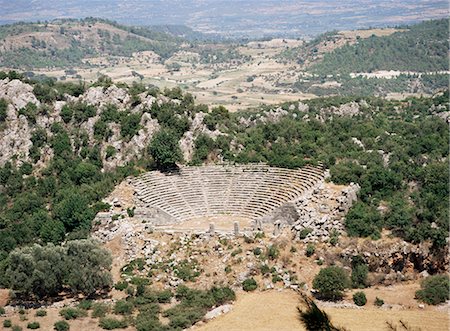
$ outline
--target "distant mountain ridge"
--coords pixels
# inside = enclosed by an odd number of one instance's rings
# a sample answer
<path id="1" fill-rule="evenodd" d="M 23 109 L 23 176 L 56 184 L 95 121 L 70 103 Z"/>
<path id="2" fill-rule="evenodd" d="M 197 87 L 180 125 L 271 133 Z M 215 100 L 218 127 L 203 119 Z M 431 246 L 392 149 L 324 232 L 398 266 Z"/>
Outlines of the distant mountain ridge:
<path id="1" fill-rule="evenodd" d="M 448 2 L 443 0 L 405 0 L 398 2 L 383 0 L 372 1 L 360 0 L 323 1 L 309 0 L 300 1 L 294 0 L 238 0 L 228 1 L 206 0 L 182 0 L 174 1 L 154 0 L 150 1 L 140 0 L 76 0 L 60 1 L 26 0 L 12 1 L 0 0 L 0 23 L 9 23 L 34 20 L 51 20 L 57 18 L 81 18 L 89 16 L 106 18 L 130 25 L 186 25 L 198 31 L 229 36 L 245 36 L 249 37 L 278 36 L 304 37 L 308 35 L 315 35 L 331 30 L 349 30 L 372 27 L 381 27 L 414 23 L 424 20 L 448 17 Z"/>

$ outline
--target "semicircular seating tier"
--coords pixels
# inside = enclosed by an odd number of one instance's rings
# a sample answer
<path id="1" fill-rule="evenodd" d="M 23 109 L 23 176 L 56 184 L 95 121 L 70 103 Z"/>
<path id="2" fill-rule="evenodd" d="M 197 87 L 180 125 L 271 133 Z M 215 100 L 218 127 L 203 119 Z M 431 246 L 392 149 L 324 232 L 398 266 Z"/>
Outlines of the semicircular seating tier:
<path id="1" fill-rule="evenodd" d="M 324 179 L 324 169 L 320 167 L 307 166 L 297 169 L 288 169 L 273 167 L 263 164 L 253 164 L 249 165 L 222 165 L 181 167 L 178 171 L 164 173 L 157 171 L 148 172 L 139 176 L 132 180 L 138 198 L 148 206 L 158 208 L 174 218 L 177 223 L 200 217 L 223 215 L 246 218 L 253 220 L 261 218 L 269 214 L 279 207 L 289 202 L 294 202 L 305 192 L 313 188 L 316 184 Z"/>

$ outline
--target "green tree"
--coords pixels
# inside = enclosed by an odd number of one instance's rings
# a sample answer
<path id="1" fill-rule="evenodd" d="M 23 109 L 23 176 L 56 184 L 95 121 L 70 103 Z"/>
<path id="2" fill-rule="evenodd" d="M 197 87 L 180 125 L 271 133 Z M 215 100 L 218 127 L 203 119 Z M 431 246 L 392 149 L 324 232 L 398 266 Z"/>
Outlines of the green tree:
<path id="1" fill-rule="evenodd" d="M 315 277 L 313 281 L 313 288 L 318 291 L 318 294 L 323 298 L 327 300 L 337 300 L 342 298 L 344 290 L 349 287 L 349 281 L 348 276 L 344 269 L 336 266 L 332 266 L 321 269 L 319 273 Z"/>
<path id="2" fill-rule="evenodd" d="M 64 259 L 64 248 L 50 244 L 43 246 L 35 245 L 14 250 L 9 256 L 8 265 L 5 276 L 11 289 L 16 290 L 23 295 L 30 296 L 34 295 L 41 298 L 58 294 L 62 288 L 64 278 L 67 272 L 67 266 Z"/>
<path id="3" fill-rule="evenodd" d="M 158 169 L 162 170 L 166 170 L 175 167 L 177 162 L 182 162 L 182 153 L 175 135 L 172 131 L 168 130 L 161 130 L 155 134 L 151 141 L 148 149 L 150 154 L 153 158 L 155 162 Z"/>
<path id="4" fill-rule="evenodd" d="M 62 119 L 65 123 L 69 123 L 72 120 L 74 111 L 73 110 L 70 105 L 67 104 L 63 106 L 61 110 L 60 115 Z"/>
<path id="5" fill-rule="evenodd" d="M 359 255 L 352 257 L 352 270 L 351 277 L 352 287 L 355 288 L 365 288 L 367 285 L 367 283 L 368 267 L 363 258 Z"/>
<path id="6" fill-rule="evenodd" d="M 66 278 L 67 284 L 74 293 L 82 293 L 89 296 L 95 293 L 99 290 L 109 289 L 112 285 L 112 278 L 110 273 L 112 262 L 112 258 L 109 251 L 101 247 L 96 240 L 88 239 L 77 240 L 66 242 L 67 254 L 66 262 L 67 267 L 70 271 Z"/>
<path id="7" fill-rule="evenodd" d="M 428 304 L 435 305 L 442 303 L 450 299 L 450 279 L 448 275 L 442 274 L 428 277 L 421 282 L 421 289 L 416 292 L 416 298 Z"/>
<path id="8" fill-rule="evenodd" d="M 374 239 L 378 239 L 380 237 L 380 233 L 382 222 L 381 216 L 377 210 L 373 207 L 364 203 L 365 202 L 358 201 L 350 210 L 346 216 L 345 224 L 347 231 L 350 236 L 370 237 Z"/>
<path id="9" fill-rule="evenodd" d="M 135 113 L 137 114 L 127 114 L 129 115 L 123 117 L 121 121 L 121 136 L 129 140 L 134 136 L 136 135 L 140 128 L 140 126 L 141 114 Z"/>
<path id="10" fill-rule="evenodd" d="M 74 230 L 74 229 L 79 227 L 86 228 L 90 228 L 90 223 L 94 216 L 92 210 L 89 206 L 89 202 L 87 197 L 76 191 L 68 190 L 64 196 L 63 200 L 62 200 L 55 205 L 54 212 L 55 219 L 63 223 L 65 227 L 68 231 Z"/>
<path id="11" fill-rule="evenodd" d="M 56 244 L 60 243 L 64 239 L 65 231 L 64 224 L 61 222 L 57 220 L 52 219 L 48 219 L 41 226 L 39 235 L 41 239 L 45 242 L 48 242 Z"/>

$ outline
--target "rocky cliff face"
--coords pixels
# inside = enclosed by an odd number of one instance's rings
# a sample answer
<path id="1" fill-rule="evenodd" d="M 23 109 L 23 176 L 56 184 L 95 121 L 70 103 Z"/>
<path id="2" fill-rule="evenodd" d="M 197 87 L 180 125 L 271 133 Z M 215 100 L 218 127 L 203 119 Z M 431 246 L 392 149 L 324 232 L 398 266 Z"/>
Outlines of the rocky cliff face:
<path id="1" fill-rule="evenodd" d="M 384 238 L 378 241 L 374 241 L 369 239 L 343 238 L 336 247 L 319 250 L 316 254 L 328 264 L 336 264 L 344 266 L 350 266 L 352 257 L 359 255 L 363 258 L 369 269 L 370 273 L 369 282 L 373 285 L 381 283 L 389 285 L 399 281 L 414 279 L 419 276 L 424 277 L 429 275 L 446 271 L 449 263 L 449 258 L 444 249 L 438 250 L 432 248 L 430 243 L 413 244 L 397 239 Z"/>
<path id="2" fill-rule="evenodd" d="M 144 94 L 139 95 L 140 101 L 139 105 L 132 107 L 130 103 L 132 99 L 126 90 L 113 85 L 108 88 L 98 87 L 91 87 L 83 94 L 78 97 L 66 95 L 64 99 L 45 105 L 45 112 L 41 108 L 41 104 L 32 91 L 34 87 L 17 79 L 13 80 L 5 79 L 0 81 L 0 98 L 4 98 L 8 103 L 7 119 L 0 126 L 0 167 L 10 160 L 16 160 L 18 164 L 30 161 L 29 152 L 33 145 L 32 133 L 42 128 L 50 139 L 53 135 L 50 127 L 55 123 L 59 123 L 68 131 L 73 144 L 76 139 L 77 132 L 84 132 L 88 138 L 89 147 L 96 145 L 100 147 L 101 155 L 105 169 L 110 169 L 118 166 L 122 166 L 132 159 L 138 157 L 148 145 L 154 133 L 158 131 L 160 127 L 157 120 L 152 118 L 149 113 L 144 113 L 140 120 L 140 128 L 134 136 L 126 140 L 121 136 L 119 123 L 107 123 L 112 135 L 102 141 L 96 140 L 94 136 L 94 125 L 99 120 L 105 105 L 113 105 L 117 107 L 118 111 L 134 113 L 141 111 L 145 107 L 151 107 L 152 103 L 158 101 L 155 97 Z M 70 123 L 63 123 L 61 116 L 61 109 L 68 103 L 76 103 L 81 102 L 95 107 L 96 115 L 89 118 L 84 122 L 78 125 Z M 41 156 L 37 163 L 38 167 L 42 167 L 50 161 L 53 156 L 53 152 L 48 142 L 40 149 Z M 34 120 L 30 121 L 24 114 L 18 113 L 30 104 L 35 105 L 38 109 Z M 115 148 L 116 152 L 112 157 L 106 158 L 106 149 L 108 145 Z"/>
<path id="3" fill-rule="evenodd" d="M 0 97 L 9 101 L 6 120 L 4 124 L 0 125 L 0 166 L 3 165 L 14 157 L 24 161 L 28 160 L 29 150 L 32 146 L 31 137 L 31 129 L 25 115 L 19 115 L 19 110 L 30 103 L 40 107 L 40 103 L 32 92 L 33 87 L 18 80 L 13 80 L 5 79 L 0 81 Z"/>
<path id="4" fill-rule="evenodd" d="M 207 128 L 207 126 L 202 122 L 206 114 L 204 113 L 196 113 L 192 121 L 191 125 L 188 131 L 184 133 L 183 137 L 180 139 L 179 144 L 183 154 L 184 159 L 187 163 L 191 161 L 194 153 L 195 145 L 195 141 L 197 137 L 201 134 L 205 134 L 215 140 L 218 136 L 223 134 L 218 130 L 212 131 Z"/>

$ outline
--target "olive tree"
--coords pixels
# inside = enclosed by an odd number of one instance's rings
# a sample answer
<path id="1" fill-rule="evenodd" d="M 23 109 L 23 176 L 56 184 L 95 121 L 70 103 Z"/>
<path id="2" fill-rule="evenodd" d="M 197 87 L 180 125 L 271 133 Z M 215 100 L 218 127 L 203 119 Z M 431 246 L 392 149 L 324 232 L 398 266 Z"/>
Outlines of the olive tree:
<path id="1" fill-rule="evenodd" d="M 112 277 L 110 272 L 112 263 L 112 258 L 110 253 L 105 249 L 100 247 L 97 241 L 90 239 L 84 239 L 80 240 L 75 240 L 67 242 L 66 247 L 67 251 L 66 256 L 66 262 L 67 266 L 70 271 L 67 276 L 67 284 L 74 293 L 82 293 L 88 296 L 93 294 L 98 290 L 109 289 L 112 285 Z"/>
<path id="2" fill-rule="evenodd" d="M 92 239 L 77 240 L 69 241 L 63 246 L 56 246 L 50 243 L 45 246 L 36 245 L 16 249 L 9 254 L 6 265 L 1 269 L 5 270 L 2 282 L 21 296 L 41 298 L 55 296 L 65 288 L 70 290 L 74 293 L 81 293 L 87 296 L 91 295 L 100 290 L 109 289 L 112 284 L 112 278 L 110 273 L 112 261 L 110 253 L 105 249 L 100 247 L 99 243 Z"/>
<path id="3" fill-rule="evenodd" d="M 313 288 L 318 291 L 319 296 L 327 300 L 337 300 L 343 298 L 343 291 L 348 288 L 350 283 L 347 274 L 344 269 L 336 266 L 332 266 L 321 269 L 320 271 L 316 276 L 313 281 Z"/>

